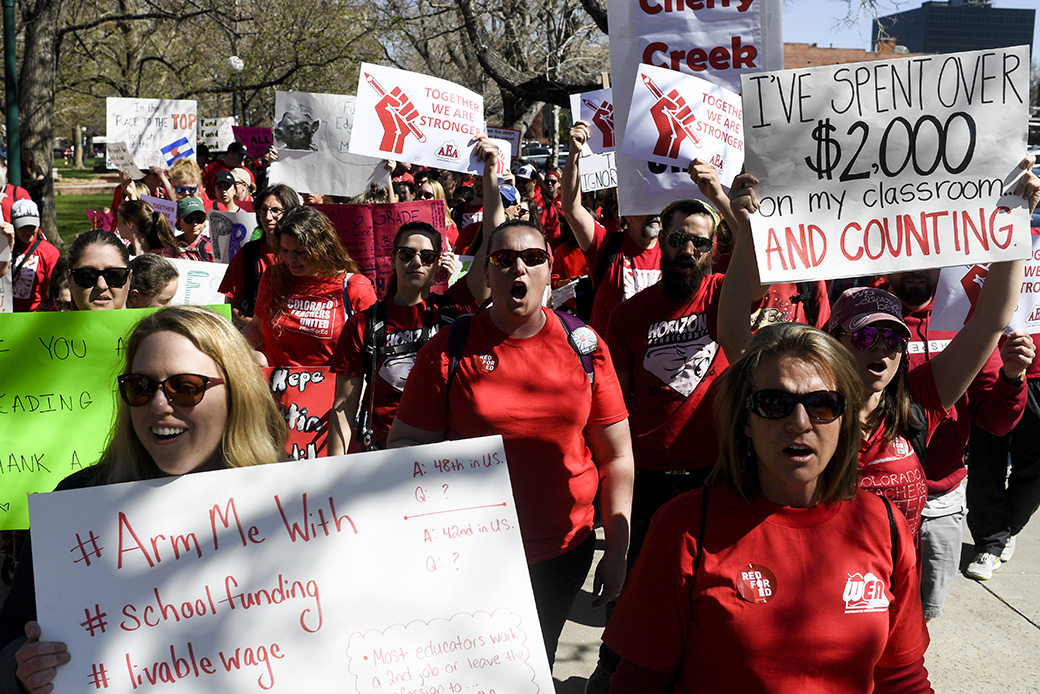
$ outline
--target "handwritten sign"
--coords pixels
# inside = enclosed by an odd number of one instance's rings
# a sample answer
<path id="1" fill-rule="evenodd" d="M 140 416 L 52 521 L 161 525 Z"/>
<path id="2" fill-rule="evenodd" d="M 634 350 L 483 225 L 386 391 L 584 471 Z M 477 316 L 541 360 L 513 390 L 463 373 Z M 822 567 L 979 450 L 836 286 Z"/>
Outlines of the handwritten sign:
<path id="1" fill-rule="evenodd" d="M 199 118 L 199 141 L 214 151 L 225 151 L 235 139 L 233 128 L 238 120 L 233 116 L 228 117 L 210 118 Z"/>
<path id="2" fill-rule="evenodd" d="M 847 277 L 996 260 L 1021 259 L 1030 256 L 1029 217 L 1025 200 L 1011 194 L 1022 171 L 1017 167 L 1025 152 L 1029 68 L 1028 47 L 1021 47 L 766 73 L 743 77 L 744 119 L 748 170 L 759 176 L 761 209 L 752 222 L 761 280 L 767 283 Z"/>
<path id="3" fill-rule="evenodd" d="M 583 121 L 589 124 L 589 130 L 590 136 L 586 146 L 589 152 L 600 154 L 607 152 L 613 152 L 615 148 L 615 137 L 613 96 L 611 88 L 570 95 L 570 104 L 573 122 Z"/>
<path id="4" fill-rule="evenodd" d="M 616 165 L 616 154 L 612 152 L 601 154 L 584 153 L 580 155 L 578 164 L 582 191 L 587 192 L 610 188 L 618 187 L 618 173 Z"/>
<path id="5" fill-rule="evenodd" d="M 228 267 L 225 263 L 206 262 L 184 259 L 168 259 L 178 271 L 179 279 L 177 292 L 171 301 L 171 305 L 193 305 L 210 306 L 225 303 L 226 297 L 217 290 Z"/>
<path id="6" fill-rule="evenodd" d="M 263 157 L 271 147 L 274 141 L 272 128 L 256 127 L 233 126 L 232 131 L 234 136 L 234 140 L 243 144 L 246 148 L 248 156 L 257 159 Z"/>
<path id="7" fill-rule="evenodd" d="M 617 146 L 623 149 L 636 75 L 641 63 L 695 75 L 739 93 L 741 74 L 781 69 L 783 64 L 781 0 L 734 0 L 730 2 L 708 2 L 676 3 L 669 0 L 607 0 L 610 28 L 610 45 Z M 686 172 L 687 162 L 676 164 L 647 162 L 619 154 L 617 158 L 619 207 L 621 214 L 658 214 L 668 204 L 678 199 L 698 197 L 697 189 Z"/>
<path id="8" fill-rule="evenodd" d="M 293 92 L 276 92 L 274 142 L 279 154 L 278 160 L 272 163 L 269 174 L 271 183 L 285 183 L 300 191 L 326 195 L 354 196 L 366 192 L 372 184 L 386 185 L 389 174 L 382 159 L 352 153 L 349 148 L 355 119 L 356 96 Z"/>
<path id="9" fill-rule="evenodd" d="M 116 217 L 113 213 L 102 210 L 85 210 L 86 215 L 92 229 L 111 230 L 115 230 Z"/>
<path id="10" fill-rule="evenodd" d="M 138 180 L 143 179 L 145 174 L 140 170 L 134 162 L 126 143 L 122 142 L 110 142 L 107 146 L 107 153 L 114 166 L 126 177 L 131 180 Z"/>
<path id="11" fill-rule="evenodd" d="M 148 195 L 142 195 L 141 200 L 147 203 L 156 211 L 163 215 L 172 230 L 176 230 L 177 216 L 177 203 L 173 201 L 160 198 Z"/>
<path id="12" fill-rule="evenodd" d="M 111 97 L 106 99 L 107 111 L 107 142 L 125 142 L 138 168 L 144 171 L 154 165 L 168 167 L 177 158 L 184 156 L 194 159 L 194 147 L 196 142 L 197 106 L 195 100 L 132 99 Z"/>
<path id="13" fill-rule="evenodd" d="M 255 214 L 248 212 L 231 212 L 212 210 L 208 212 L 210 235 L 215 262 L 228 264 L 241 247 L 251 240 L 253 231 L 257 227 Z"/>
<path id="14" fill-rule="evenodd" d="M 371 64 L 363 63 L 360 71 L 355 129 L 350 145 L 350 152 L 376 157 L 421 164 L 464 173 L 481 174 L 483 168 L 473 155 L 475 146 L 469 141 L 482 133 L 484 122 L 483 97 L 451 82 L 426 75 Z"/>
<path id="15" fill-rule="evenodd" d="M 487 137 L 494 139 L 503 140 L 509 143 L 512 156 L 519 156 L 521 149 L 521 140 L 522 134 L 520 130 L 515 128 L 493 127 L 485 127 Z"/>
<path id="16" fill-rule="evenodd" d="M 500 436 L 395 450 L 184 475 L 176 478 L 35 495 L 31 501 L 39 618 L 47 637 L 67 642 L 73 661 L 57 669 L 56 692 L 101 688 L 112 694 L 124 694 L 161 685 L 179 692 L 287 692 L 337 690 L 368 694 L 391 692 L 505 692 L 523 694 L 554 691 L 532 597 Z"/>
<path id="17" fill-rule="evenodd" d="M 330 415 L 335 393 L 335 375 L 331 374 L 329 367 L 273 367 L 262 369 L 269 380 L 271 391 L 288 426 L 287 451 L 294 460 L 313 459 L 326 456 Z"/>

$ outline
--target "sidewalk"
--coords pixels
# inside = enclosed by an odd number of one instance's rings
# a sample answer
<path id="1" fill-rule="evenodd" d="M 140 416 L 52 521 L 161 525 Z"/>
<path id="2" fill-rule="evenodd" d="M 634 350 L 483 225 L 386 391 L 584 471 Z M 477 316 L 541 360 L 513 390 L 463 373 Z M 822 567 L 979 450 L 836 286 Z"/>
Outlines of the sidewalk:
<path id="1" fill-rule="evenodd" d="M 1040 693 L 1040 517 L 1034 517 L 1033 522 L 1018 536 L 1016 552 L 1012 561 L 998 568 L 990 581 L 978 582 L 961 575 L 955 580 L 941 617 L 930 622 L 931 644 L 926 654 L 926 665 L 936 694 L 968 694 L 1005 692 L 1019 694 Z M 591 575 L 561 636 L 554 672 L 557 694 L 582 694 L 586 678 L 595 667 L 604 619 L 603 609 L 591 610 Z M 965 523 L 961 570 L 975 557 L 970 534 Z M 595 561 L 601 556 L 602 533 L 598 530 L 600 540 Z"/>

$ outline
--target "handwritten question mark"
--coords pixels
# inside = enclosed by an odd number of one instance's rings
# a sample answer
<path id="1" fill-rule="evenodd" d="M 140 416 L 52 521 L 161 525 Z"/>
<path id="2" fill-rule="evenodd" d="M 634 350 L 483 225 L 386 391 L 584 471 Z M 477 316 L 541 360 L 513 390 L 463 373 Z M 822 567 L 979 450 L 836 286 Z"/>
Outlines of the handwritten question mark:
<path id="1" fill-rule="evenodd" d="M 445 484 L 442 484 L 442 489 L 445 496 L 447 496 L 447 494 L 449 486 L 446 482 Z"/>

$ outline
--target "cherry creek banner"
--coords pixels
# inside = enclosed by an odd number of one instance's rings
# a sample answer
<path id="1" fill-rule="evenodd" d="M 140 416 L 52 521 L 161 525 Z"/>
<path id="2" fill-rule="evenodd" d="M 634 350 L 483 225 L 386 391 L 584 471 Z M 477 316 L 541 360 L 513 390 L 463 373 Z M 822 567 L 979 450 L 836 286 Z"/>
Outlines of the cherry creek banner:
<path id="1" fill-rule="evenodd" d="M 295 460 L 319 458 L 326 456 L 331 411 L 335 394 L 335 375 L 330 373 L 329 367 L 273 367 L 262 369 L 269 381 L 271 391 L 288 426 L 287 453 Z"/>
<path id="2" fill-rule="evenodd" d="M 472 138 L 482 134 L 485 122 L 482 96 L 451 82 L 423 74 L 363 63 L 359 75 L 356 118 L 350 144 L 350 152 L 367 156 L 419 164 L 464 173 L 481 174 L 484 166 L 473 157 Z"/>
<path id="3" fill-rule="evenodd" d="M 71 661 L 57 668 L 55 691 L 98 691 L 122 694 L 159 687 L 168 692 L 245 694 L 261 692 L 344 691 L 366 694 L 393 692 L 498 692 L 520 694 L 553 692 L 553 683 L 540 633 L 501 438 L 497 436 L 368 453 L 189 474 L 178 477 L 34 495 L 31 500 L 38 618 L 48 638 L 67 643 Z"/>
<path id="4" fill-rule="evenodd" d="M 751 218 L 762 283 L 789 282 L 869 275 L 953 265 L 1027 258 L 1031 252 L 1028 209 L 1025 200 L 1012 194 L 1022 173 L 1018 166 L 1026 151 L 1029 78 L 1029 47 L 1020 47 L 803 69 L 743 76 L 743 99 L 748 171 L 759 177 L 760 211 Z"/>
<path id="5" fill-rule="evenodd" d="M 608 0 L 608 17 L 611 28 L 610 45 L 616 142 L 617 151 L 624 151 L 625 130 L 635 86 L 641 90 L 646 88 L 636 84 L 636 74 L 640 63 L 692 74 L 734 91 L 739 91 L 741 75 L 783 68 L 781 0 L 637 0 Z M 645 161 L 617 154 L 619 208 L 622 215 L 657 214 L 668 204 L 678 199 L 701 196 L 686 172 L 689 161 L 672 164 Z"/>

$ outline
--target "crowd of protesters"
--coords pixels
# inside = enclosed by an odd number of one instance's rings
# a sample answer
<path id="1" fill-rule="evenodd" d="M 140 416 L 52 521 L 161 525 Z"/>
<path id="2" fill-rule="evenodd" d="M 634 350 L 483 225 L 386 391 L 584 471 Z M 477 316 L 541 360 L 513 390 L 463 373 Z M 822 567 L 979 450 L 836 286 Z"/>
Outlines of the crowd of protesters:
<path id="1" fill-rule="evenodd" d="M 253 161 L 237 141 L 219 158 L 182 159 L 115 188 L 112 228 L 80 233 L 64 255 L 41 235 L 38 206 L 25 191 L 5 184 L 2 212 L 16 311 L 117 309 L 170 304 L 178 276 L 166 258 L 214 261 L 207 215 L 212 210 L 255 213 L 256 231 L 229 263 L 220 291 L 258 366 L 330 366 L 337 379 L 328 443 L 330 455 L 502 433 L 546 652 L 551 664 L 562 627 L 592 565 L 596 517 L 604 527 L 607 549 L 595 572 L 596 605 L 607 605 L 609 620 L 588 692 L 753 691 L 930 692 L 924 664 L 928 619 L 939 617 L 959 564 L 962 521 L 967 510 L 977 552 L 966 573 L 982 581 L 1013 556 L 1016 536 L 1040 504 L 1040 447 L 1035 445 L 1040 383 L 1032 336 L 1024 332 L 1003 334 L 1015 308 L 1023 262 L 993 263 L 969 323 L 955 335 L 929 326 L 939 270 L 765 286 L 759 284 L 748 221 L 758 206 L 754 171 L 724 182 L 711 164 L 695 159 L 687 170 L 701 197 L 675 201 L 657 214 L 619 216 L 615 191 L 582 193 L 579 154 L 590 132 L 580 121 L 570 129 L 570 153 L 561 171 L 520 163 L 499 181 L 494 172 L 498 149 L 485 137 L 475 143 L 486 173 L 476 177 L 389 162 L 385 187 L 344 199 L 265 183 L 275 151 Z M 137 420 L 142 408 L 189 420 L 209 388 L 240 378 L 199 332 L 212 333 L 209 317 L 170 315 L 138 328 L 140 352 L 131 352 L 119 386 L 133 426 L 114 433 L 138 467 L 118 477 L 108 452 L 95 475 L 69 483 L 80 486 L 241 465 L 215 455 L 174 461 L 156 459 Z M 391 271 L 381 297 L 341 243 L 339 231 L 313 203 L 443 201 L 447 228 L 405 223 L 393 239 Z M 63 644 L 41 641 L 34 609 L 24 604 L 33 580 L 22 562 L 12 596 L 0 612 L 0 692 L 17 680 L 29 691 L 45 691 L 56 667 L 69 659 Z M 195 381 L 146 349 L 159 339 L 191 342 L 187 358 L 201 362 Z M 1016 191 L 1035 209 L 1040 187 L 1028 157 Z M 177 202 L 175 225 L 141 199 L 144 194 Z M 167 457 L 192 425 L 160 427 Z M 458 269 L 459 256 L 471 259 L 470 269 L 444 291 L 434 287 Z M 257 450 L 280 449 L 285 437 L 263 430 Z M 805 628 L 789 632 L 791 614 L 806 621 Z"/>

